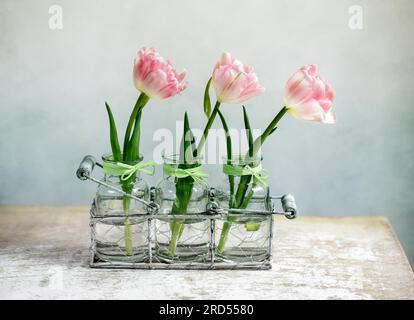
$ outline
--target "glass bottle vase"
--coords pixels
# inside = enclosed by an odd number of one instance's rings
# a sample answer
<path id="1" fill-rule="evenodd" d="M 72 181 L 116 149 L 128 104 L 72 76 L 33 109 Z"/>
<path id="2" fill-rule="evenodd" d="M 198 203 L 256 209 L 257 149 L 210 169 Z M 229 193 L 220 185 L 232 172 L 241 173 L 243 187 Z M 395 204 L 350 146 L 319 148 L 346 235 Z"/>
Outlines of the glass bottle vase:
<path id="1" fill-rule="evenodd" d="M 92 215 L 93 219 L 92 231 L 94 255 L 100 260 L 111 262 L 144 262 L 148 256 L 148 223 L 145 215 L 147 211 L 145 205 L 138 201 L 123 195 L 121 193 L 100 184 L 97 189 Z M 109 175 L 105 174 L 102 181 L 111 186 L 129 193 L 143 200 L 148 200 L 149 194 L 149 189 L 147 184 L 140 176 L 139 171 L 126 180 L 122 180 L 120 176 Z M 105 155 L 101 158 L 104 162 L 114 162 L 111 155 Z M 141 156 L 139 160 L 132 162 L 123 162 L 130 165 L 135 165 L 144 159 Z"/>
<path id="2" fill-rule="evenodd" d="M 169 174 L 164 169 L 164 176 L 157 186 L 156 191 L 156 201 L 159 206 L 159 214 L 164 216 L 156 220 L 155 242 L 156 258 L 161 262 L 169 263 L 188 262 L 204 262 L 208 257 L 211 237 L 210 234 L 210 220 L 203 217 L 193 215 L 202 214 L 206 212 L 208 198 L 208 185 L 203 181 L 194 179 L 190 176 L 179 178 Z M 164 157 L 164 165 L 174 168 L 186 169 L 200 167 L 200 163 L 182 163 L 177 155 L 168 157 Z"/>
<path id="3" fill-rule="evenodd" d="M 216 248 L 216 255 L 220 260 L 228 262 L 253 262 L 255 263 L 268 260 L 270 256 L 270 242 L 272 223 L 272 216 L 270 212 L 269 193 L 269 188 L 261 182 L 252 174 L 248 174 L 249 170 L 245 170 L 244 175 L 236 175 L 224 174 L 224 178 L 222 184 L 216 187 L 216 196 L 219 207 L 226 209 L 236 209 L 237 211 L 230 211 L 227 217 L 216 221 L 216 230 L 215 234 Z M 248 166 L 254 170 L 261 165 L 262 157 L 257 157 L 252 160 L 247 160 L 237 154 L 230 159 L 225 158 L 223 168 L 227 165 L 239 169 L 244 169 Z M 254 213 L 248 211 L 258 211 L 262 213 Z"/>

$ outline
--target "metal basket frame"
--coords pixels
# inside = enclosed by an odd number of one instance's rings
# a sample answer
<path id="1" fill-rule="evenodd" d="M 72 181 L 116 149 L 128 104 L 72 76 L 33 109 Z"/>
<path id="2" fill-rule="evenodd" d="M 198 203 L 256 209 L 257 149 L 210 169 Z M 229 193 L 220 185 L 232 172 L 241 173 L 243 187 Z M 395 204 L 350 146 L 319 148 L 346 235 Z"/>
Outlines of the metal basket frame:
<path id="1" fill-rule="evenodd" d="M 148 228 L 146 237 L 148 242 L 148 257 L 145 262 L 106 261 L 99 258 L 96 254 L 96 243 L 94 227 L 97 222 L 115 217 L 104 215 L 99 215 L 96 208 L 94 199 L 90 211 L 91 244 L 90 247 L 90 267 L 97 268 L 126 269 L 167 269 L 188 270 L 192 269 L 201 270 L 226 269 L 243 269 L 266 270 L 271 268 L 272 256 L 273 222 L 273 215 L 282 215 L 289 219 L 294 219 L 297 214 L 296 204 L 293 196 L 289 194 L 278 197 L 268 196 L 269 211 L 221 208 L 217 205 L 215 192 L 215 188 L 210 188 L 208 192 L 208 201 L 205 213 L 172 214 L 158 213 L 159 206 L 155 201 L 155 187 L 150 187 L 150 200 L 147 201 L 125 192 L 124 191 L 91 176 L 93 170 L 95 165 L 102 167 L 92 156 L 85 156 L 82 161 L 76 173 L 77 177 L 82 180 L 90 180 L 120 193 L 142 203 L 146 206 L 147 212 L 143 213 L 130 214 L 129 218 L 139 217 L 145 218 Z M 155 247 L 156 219 L 165 218 L 167 215 L 176 218 L 200 218 L 209 220 L 210 235 L 208 258 L 205 262 L 173 261 L 169 263 L 158 261 L 154 254 Z M 216 248 L 216 238 L 215 236 L 217 219 L 224 220 L 231 217 L 238 217 L 261 218 L 266 217 L 269 221 L 270 226 L 267 250 L 268 254 L 266 259 L 262 261 L 240 262 L 230 262 L 217 259 L 215 254 Z M 276 210 L 274 204 L 274 200 L 280 200 L 281 204 L 282 210 Z"/>

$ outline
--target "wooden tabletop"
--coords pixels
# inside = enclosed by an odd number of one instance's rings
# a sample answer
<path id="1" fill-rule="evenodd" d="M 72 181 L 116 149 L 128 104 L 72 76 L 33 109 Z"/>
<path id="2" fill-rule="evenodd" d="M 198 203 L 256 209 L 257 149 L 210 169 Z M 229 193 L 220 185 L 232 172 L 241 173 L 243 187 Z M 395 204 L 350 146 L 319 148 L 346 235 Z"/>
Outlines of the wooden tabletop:
<path id="1" fill-rule="evenodd" d="M 414 299 L 414 276 L 404 252 L 387 219 L 383 217 L 314 217 L 304 216 L 294 220 L 287 220 L 281 216 L 276 218 L 273 250 L 274 258 L 272 271 L 226 271 L 128 270 L 106 270 L 89 268 L 89 208 L 84 206 L 72 207 L 46 207 L 0 206 L 0 299 L 7 299 L 209 299 Z"/>

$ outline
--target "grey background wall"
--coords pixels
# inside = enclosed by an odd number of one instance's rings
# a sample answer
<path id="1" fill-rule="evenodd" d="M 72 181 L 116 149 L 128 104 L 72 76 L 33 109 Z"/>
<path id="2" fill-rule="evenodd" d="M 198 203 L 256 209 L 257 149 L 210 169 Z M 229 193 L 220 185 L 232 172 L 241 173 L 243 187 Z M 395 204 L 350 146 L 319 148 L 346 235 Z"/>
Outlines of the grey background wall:
<path id="1" fill-rule="evenodd" d="M 414 2 L 409 0 L 298 1 L 228 0 L 126 1 L 0 0 L 0 204 L 89 204 L 94 192 L 94 185 L 77 181 L 73 174 L 83 154 L 99 155 L 109 150 L 107 121 L 103 102 L 110 101 L 122 132 L 137 95 L 131 81 L 132 61 L 138 49 L 143 46 L 154 46 L 179 69 L 188 70 L 189 87 L 182 95 L 163 102 L 151 102 L 144 114 L 142 148 L 148 159 L 158 142 L 153 141 L 153 132 L 160 128 L 175 130 L 175 121 L 181 120 L 184 110 L 189 111 L 193 126 L 201 128 L 205 122 L 201 102 L 205 84 L 220 53 L 226 50 L 254 68 L 267 92 L 247 104 L 254 127 L 262 128 L 281 106 L 284 82 L 300 65 L 317 62 L 321 74 L 331 82 L 337 93 L 334 108 L 339 122 L 333 127 L 301 122 L 289 117 L 282 120 L 279 131 L 264 147 L 265 165 L 272 173 L 269 183 L 274 194 L 289 192 L 295 194 L 302 215 L 385 215 L 391 220 L 413 264 L 414 260 L 414 196 L 414 154 L 413 131 L 414 120 L 413 59 Z M 63 30 L 51 30 L 48 25 L 50 5 L 59 4 L 63 10 Z M 350 5 L 360 5 L 363 9 L 363 30 L 353 30 L 348 27 Z M 239 106 L 224 105 L 222 109 L 232 126 L 241 126 L 241 111 Z M 159 178 L 158 174 L 148 181 L 153 184 Z M 219 172 L 212 172 L 213 177 L 219 176 Z"/>

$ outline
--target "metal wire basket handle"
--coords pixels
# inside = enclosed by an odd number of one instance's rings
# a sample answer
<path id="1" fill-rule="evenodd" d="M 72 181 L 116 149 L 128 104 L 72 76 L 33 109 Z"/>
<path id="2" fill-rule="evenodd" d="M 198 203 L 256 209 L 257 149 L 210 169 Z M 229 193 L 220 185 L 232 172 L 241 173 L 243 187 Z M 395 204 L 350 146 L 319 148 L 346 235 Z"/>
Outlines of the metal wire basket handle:
<path id="1" fill-rule="evenodd" d="M 146 205 L 150 213 L 154 213 L 158 210 L 158 206 L 154 201 L 149 202 L 137 197 L 134 195 L 126 192 L 120 189 L 108 184 L 93 177 L 91 175 L 95 166 L 96 165 L 102 168 L 103 166 L 99 163 L 96 160 L 93 156 L 87 154 L 82 160 L 76 172 L 76 176 L 81 180 L 90 180 L 98 184 L 115 191 L 118 192 L 124 196 L 126 196 Z"/>

